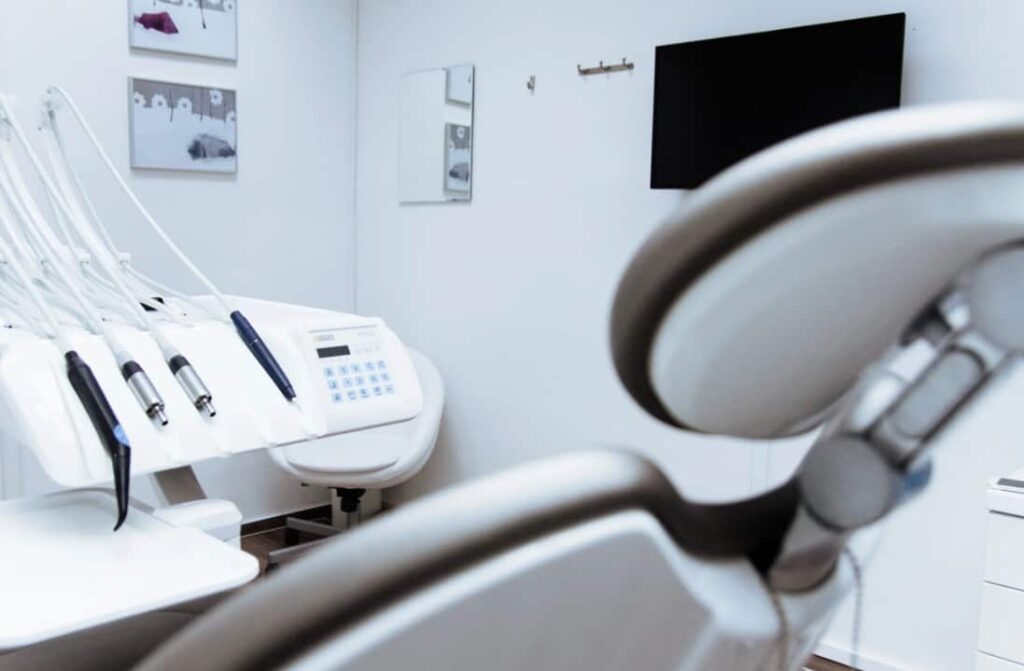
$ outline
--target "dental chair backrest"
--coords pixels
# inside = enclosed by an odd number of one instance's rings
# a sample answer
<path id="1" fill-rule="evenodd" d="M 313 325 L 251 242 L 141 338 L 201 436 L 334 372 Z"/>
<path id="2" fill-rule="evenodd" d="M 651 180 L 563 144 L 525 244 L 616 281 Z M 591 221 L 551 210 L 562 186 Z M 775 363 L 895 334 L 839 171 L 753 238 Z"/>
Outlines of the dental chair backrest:
<path id="1" fill-rule="evenodd" d="M 424 498 L 347 534 L 221 607 L 177 636 L 141 666 L 144 671 L 186 668 L 247 669 L 538 668 L 799 669 L 853 579 L 850 564 L 838 560 L 824 577 L 801 592 L 772 592 L 764 580 L 795 525 L 804 492 L 796 479 L 748 501 L 714 507 L 682 500 L 654 466 L 633 455 L 589 451 L 550 459 Z M 635 400 L 652 415 L 675 426 L 759 438 L 783 435 L 816 425 L 856 380 L 859 371 L 882 355 L 919 311 L 986 249 L 1021 236 L 1024 193 L 1024 107 L 960 105 L 877 114 L 810 133 L 746 160 L 697 191 L 638 253 L 621 284 L 613 312 L 612 349 L 618 374 Z"/>
<path id="2" fill-rule="evenodd" d="M 629 668 L 637 659 L 650 669 L 678 668 L 696 641 L 709 645 L 702 668 L 737 668 L 731 662 L 764 658 L 775 645 L 776 613 L 751 564 L 739 558 L 784 528 L 789 492 L 775 493 L 764 499 L 719 506 L 698 505 L 683 500 L 655 466 L 628 452 L 573 452 L 535 462 L 439 493 L 376 518 L 235 598 L 175 638 L 139 667 L 143 671 L 305 669 L 572 669 Z M 727 623 L 709 607 L 723 588 L 744 596 L 741 606 L 731 605 Z M 737 629 L 757 637 L 738 652 L 728 640 Z M 793 621 L 803 628 L 818 611 L 794 612 Z M 697 555 L 732 557 L 698 569 Z"/>
<path id="3" fill-rule="evenodd" d="M 884 112 L 836 124 L 790 140 L 738 164 L 690 195 L 679 212 L 653 234 L 635 256 L 619 286 L 613 310 L 612 351 L 617 371 L 630 394 L 646 411 L 671 425 L 712 434 L 771 439 L 813 429 L 864 369 L 897 341 L 908 322 L 986 250 L 1024 235 L 1024 135 L 1019 104 L 961 103 Z"/>

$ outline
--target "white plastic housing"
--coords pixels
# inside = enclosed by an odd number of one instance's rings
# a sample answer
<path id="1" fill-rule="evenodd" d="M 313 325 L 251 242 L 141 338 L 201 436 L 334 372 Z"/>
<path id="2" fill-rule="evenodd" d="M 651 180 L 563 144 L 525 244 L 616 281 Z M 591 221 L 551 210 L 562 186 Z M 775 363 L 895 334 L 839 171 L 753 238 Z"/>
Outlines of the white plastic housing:
<path id="1" fill-rule="evenodd" d="M 256 327 L 297 391 L 297 402 L 288 403 L 228 324 L 208 322 L 188 327 L 167 325 L 167 336 L 189 360 L 212 393 L 217 415 L 206 419 L 193 406 L 173 376 L 150 333 L 124 327 L 117 328 L 118 335 L 145 370 L 165 400 L 169 425 L 158 428 L 142 411 L 122 377 L 110 350 L 99 337 L 83 332 L 72 338 L 74 347 L 91 368 L 133 446 L 132 475 L 152 473 L 203 460 L 411 419 L 421 411 L 423 401 L 418 378 L 404 346 L 381 320 L 316 309 L 248 299 L 235 299 L 235 303 Z M 62 487 L 79 488 L 108 482 L 112 475 L 109 460 L 83 408 L 67 380 L 63 356 L 54 343 L 19 331 L 0 331 L 0 444 L 6 449 L 26 448 L 35 454 L 45 473 Z M 350 330 L 376 333 L 374 360 L 387 360 L 395 392 L 354 403 L 333 403 L 314 339 L 316 332 Z"/>
<path id="2" fill-rule="evenodd" d="M 421 470 L 433 451 L 439 431 L 444 403 L 444 383 L 437 368 L 423 355 L 411 349 L 407 351 L 413 361 L 422 391 L 423 401 L 422 410 L 414 419 L 335 436 L 326 439 L 291 445 L 267 451 L 277 464 L 306 484 L 328 487 L 346 487 L 382 489 L 395 486 L 411 478 Z"/>
<path id="3" fill-rule="evenodd" d="M 11 540 L 0 554 L 0 593 L 4 594 L 5 607 L 0 609 L 0 654 L 88 628 L 236 588 L 252 580 L 258 573 L 257 559 L 194 528 L 176 528 L 135 508 L 119 532 L 111 533 L 113 500 L 108 492 L 77 491 L 0 503 L 0 533 Z M 86 658 L 94 651 L 82 650 Z"/>
<path id="4" fill-rule="evenodd" d="M 237 549 L 241 549 L 241 528 L 243 517 L 238 507 L 231 501 L 220 499 L 201 499 L 155 509 L 151 513 L 153 517 L 174 527 L 197 529 Z"/>

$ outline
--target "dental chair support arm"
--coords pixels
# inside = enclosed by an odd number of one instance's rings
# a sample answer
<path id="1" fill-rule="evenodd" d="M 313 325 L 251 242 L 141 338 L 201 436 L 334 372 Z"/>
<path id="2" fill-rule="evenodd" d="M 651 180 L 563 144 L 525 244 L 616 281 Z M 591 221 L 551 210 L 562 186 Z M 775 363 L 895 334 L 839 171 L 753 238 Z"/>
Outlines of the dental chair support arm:
<path id="1" fill-rule="evenodd" d="M 913 324 L 904 345 L 864 374 L 842 410 L 811 448 L 798 473 L 800 506 L 780 553 L 769 573 L 769 580 L 777 589 L 796 591 L 813 587 L 829 574 L 850 533 L 880 520 L 927 485 L 931 472 L 928 445 L 960 408 L 1024 348 L 1024 312 L 1018 291 L 1024 287 L 1024 246 L 1016 245 L 995 251 L 980 262 Z M 917 353 L 931 349 L 924 361 L 911 362 Z"/>

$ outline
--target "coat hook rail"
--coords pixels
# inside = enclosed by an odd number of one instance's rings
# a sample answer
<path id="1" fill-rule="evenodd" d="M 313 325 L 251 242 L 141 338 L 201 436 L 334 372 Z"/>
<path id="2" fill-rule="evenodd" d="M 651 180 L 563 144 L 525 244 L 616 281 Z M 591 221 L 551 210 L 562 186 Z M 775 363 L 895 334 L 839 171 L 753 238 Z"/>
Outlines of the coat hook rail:
<path id="1" fill-rule="evenodd" d="M 623 58 L 621 63 L 610 65 L 605 65 L 603 61 L 600 61 L 598 66 L 585 68 L 578 64 L 577 68 L 579 76 L 588 76 L 592 75 L 633 70 L 635 66 L 634 62 L 628 62 L 626 58 Z"/>

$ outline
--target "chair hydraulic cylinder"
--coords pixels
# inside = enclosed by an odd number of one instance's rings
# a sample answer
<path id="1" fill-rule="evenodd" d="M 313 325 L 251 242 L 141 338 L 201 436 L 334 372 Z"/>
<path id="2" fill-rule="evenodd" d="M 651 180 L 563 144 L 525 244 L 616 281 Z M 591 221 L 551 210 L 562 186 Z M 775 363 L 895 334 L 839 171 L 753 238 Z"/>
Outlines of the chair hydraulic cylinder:
<path id="1" fill-rule="evenodd" d="M 100 439 L 112 462 L 114 484 L 117 502 L 117 519 L 114 530 L 119 530 L 127 517 L 129 502 L 130 468 L 131 448 L 124 430 L 111 407 L 90 368 L 73 349 L 65 353 L 68 379 L 85 409 Z"/>
<path id="2" fill-rule="evenodd" d="M 292 401 L 297 396 L 287 376 L 255 329 L 242 313 L 236 310 L 229 315 L 240 337 L 286 399 Z"/>

